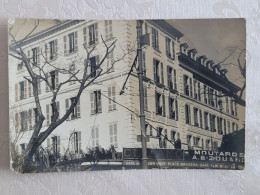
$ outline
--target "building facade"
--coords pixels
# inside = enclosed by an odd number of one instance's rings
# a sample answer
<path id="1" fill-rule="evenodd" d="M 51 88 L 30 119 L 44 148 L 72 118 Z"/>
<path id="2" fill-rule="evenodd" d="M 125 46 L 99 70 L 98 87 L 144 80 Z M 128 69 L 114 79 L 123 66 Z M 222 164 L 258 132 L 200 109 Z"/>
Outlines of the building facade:
<path id="1" fill-rule="evenodd" d="M 92 72 L 92 68 L 102 60 L 106 48 L 102 42 L 102 38 L 108 45 L 116 40 L 116 47 L 106 58 L 101 68 L 109 71 L 86 88 L 80 97 L 80 100 L 67 120 L 55 129 L 42 145 L 43 148 L 48 148 L 54 153 L 64 154 L 69 151 L 77 156 L 91 148 L 98 146 L 106 149 L 113 145 L 120 153 L 124 147 L 141 147 L 140 137 L 139 104 L 139 98 L 138 77 L 135 69 L 127 81 L 124 93 L 120 95 L 121 90 L 135 58 L 137 44 L 136 21 L 61 21 L 45 30 L 30 36 L 22 47 L 36 72 L 38 66 L 44 67 L 44 72 L 47 76 L 50 86 L 43 81 L 38 83 L 38 92 L 45 119 L 42 131 L 46 130 L 52 119 L 53 111 L 51 100 L 54 91 L 60 83 L 67 81 L 72 75 L 63 73 L 59 70 L 67 69 L 80 72 L 86 62 L 87 50 L 93 49 L 89 61 L 91 65 L 87 71 Z M 148 20 L 142 24 L 142 34 L 149 34 L 151 44 L 143 47 L 142 54 L 142 63 L 144 71 L 144 95 L 146 126 L 146 132 L 149 138 L 147 144 L 148 148 L 169 148 L 217 150 L 221 143 L 222 135 L 230 133 L 240 129 L 236 103 L 233 97 L 240 88 L 226 79 L 226 72 L 216 65 L 205 56 L 199 56 L 195 48 L 191 48 L 185 43 L 181 42 L 183 34 L 165 21 L 161 20 L 154 21 Z M 29 76 L 22 62 L 10 56 L 9 61 L 10 119 L 11 139 L 17 139 L 17 145 L 20 151 L 24 150 L 32 134 L 33 128 L 38 119 L 32 87 L 26 78 Z M 57 105 L 59 112 L 59 116 L 63 116 L 73 102 L 79 86 L 79 82 L 72 80 L 64 84 L 57 97 Z M 180 144 L 177 147 L 174 143 L 178 140 Z M 117 61 L 113 67 L 110 65 Z"/>

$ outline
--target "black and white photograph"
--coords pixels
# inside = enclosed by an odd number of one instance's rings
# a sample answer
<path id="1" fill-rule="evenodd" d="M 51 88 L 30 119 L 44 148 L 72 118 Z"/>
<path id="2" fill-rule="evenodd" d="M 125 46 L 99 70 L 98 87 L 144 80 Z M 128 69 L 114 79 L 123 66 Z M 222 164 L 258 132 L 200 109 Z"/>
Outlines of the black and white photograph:
<path id="1" fill-rule="evenodd" d="M 10 169 L 16 172 L 23 173 L 116 170 L 141 169 L 221 169 L 242 170 L 245 166 L 245 123 L 246 69 L 246 22 L 243 18 L 225 19 L 127 20 L 69 20 L 47 19 L 8 19 L 8 30 L 9 121 L 10 147 Z"/>

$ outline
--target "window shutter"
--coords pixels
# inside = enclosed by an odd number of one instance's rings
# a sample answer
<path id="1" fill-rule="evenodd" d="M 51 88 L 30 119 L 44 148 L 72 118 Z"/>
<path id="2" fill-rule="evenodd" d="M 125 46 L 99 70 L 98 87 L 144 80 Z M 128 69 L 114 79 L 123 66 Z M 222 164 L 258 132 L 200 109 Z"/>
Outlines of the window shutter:
<path id="1" fill-rule="evenodd" d="M 40 52 L 40 47 L 37 47 L 37 66 L 41 65 L 40 64 L 40 56 L 41 50 Z"/>
<path id="2" fill-rule="evenodd" d="M 170 68 L 171 67 L 167 66 L 167 85 L 170 89 L 170 83 L 171 79 L 170 76 L 171 78 L 170 72 Z"/>
<path id="3" fill-rule="evenodd" d="M 190 83 L 189 84 L 190 92 L 190 96 L 193 97 L 193 92 L 192 87 L 193 89 L 192 82 L 192 78 L 189 78 Z"/>
<path id="4" fill-rule="evenodd" d="M 152 47 L 155 47 L 155 30 L 156 29 L 152 28 Z"/>
<path id="5" fill-rule="evenodd" d="M 50 81 L 51 77 L 50 79 L 50 75 L 51 74 L 47 73 L 46 72 L 47 80 L 49 83 L 50 85 Z M 46 84 L 46 92 L 49 92 L 50 90 L 50 86 L 49 88 L 47 81 Z"/>
<path id="6" fill-rule="evenodd" d="M 49 57 L 48 52 L 48 44 L 46 42 L 45 47 L 45 52 L 44 50 L 45 56 L 45 60 L 43 61 L 48 61 Z"/>
<path id="7" fill-rule="evenodd" d="M 64 55 L 67 55 L 68 52 L 67 47 L 67 38 L 66 34 L 63 38 L 64 44 Z"/>
<path id="8" fill-rule="evenodd" d="M 50 115 L 49 104 L 47 104 L 46 107 L 46 122 L 48 126 L 50 123 Z"/>
<path id="9" fill-rule="evenodd" d="M 112 86 L 112 97 L 114 98 L 111 98 L 115 101 L 116 98 L 115 95 L 116 97 L 115 86 Z M 113 110 L 117 109 L 116 108 L 116 103 L 114 102 L 112 102 L 113 106 Z"/>
<path id="10" fill-rule="evenodd" d="M 156 83 L 157 82 L 156 73 L 156 61 L 157 60 L 153 59 L 154 71 L 154 82 Z"/>
<path id="11" fill-rule="evenodd" d="M 65 103 L 66 113 L 68 112 L 69 108 L 69 99 L 65 99 Z M 66 120 L 69 120 L 69 116 L 68 116 Z"/>
<path id="12" fill-rule="evenodd" d="M 51 150 L 51 147 L 50 138 L 47 138 L 47 149 L 50 150 Z"/>
<path id="13" fill-rule="evenodd" d="M 56 71 L 55 72 L 55 88 L 57 89 L 59 85 L 59 74 L 58 73 L 60 72 Z"/>
<path id="14" fill-rule="evenodd" d="M 60 144 L 61 146 L 60 141 L 60 136 L 57 136 L 57 152 L 60 153 Z"/>
<path id="15" fill-rule="evenodd" d="M 29 130 L 32 129 L 33 125 L 32 127 L 32 109 L 29 109 L 28 112 L 27 117 L 28 115 L 27 119 L 28 117 Z"/>
<path id="16" fill-rule="evenodd" d="M 158 96 L 156 92 L 155 93 L 155 104 L 156 110 L 156 114 L 158 114 L 158 105 L 157 96 Z"/>
<path id="17" fill-rule="evenodd" d="M 101 113 L 102 111 L 102 105 L 101 96 L 101 92 L 100 90 L 99 93 L 97 93 L 98 98 L 97 96 L 98 102 L 98 113 Z"/>
<path id="18" fill-rule="evenodd" d="M 95 44 L 97 44 L 98 40 L 98 23 L 96 23 L 94 24 L 95 38 Z"/>
<path id="19" fill-rule="evenodd" d="M 87 30 L 85 26 L 83 29 L 83 37 L 84 45 L 87 46 Z"/>
<path id="20" fill-rule="evenodd" d="M 41 94 L 41 82 L 39 78 L 37 79 L 38 87 L 38 94 Z"/>
<path id="21" fill-rule="evenodd" d="M 109 106 L 109 111 L 113 110 L 112 109 L 112 99 L 111 101 L 112 97 L 112 87 L 108 87 L 108 94 L 109 100 L 108 98 Z"/>
<path id="22" fill-rule="evenodd" d="M 77 132 L 78 134 L 78 150 L 80 153 L 81 147 L 81 131 Z"/>
<path id="23" fill-rule="evenodd" d="M 27 52 L 27 58 L 30 63 L 31 53 L 30 48 Z"/>
<path id="24" fill-rule="evenodd" d="M 58 56 L 58 46 L 57 39 L 55 39 L 54 42 L 54 58 L 57 58 Z"/>
<path id="25" fill-rule="evenodd" d="M 16 133 L 18 133 L 19 129 L 19 123 L 20 125 L 19 120 L 19 114 L 17 113 L 15 113 L 15 119 L 14 123 L 13 123 L 15 127 Z"/>
<path id="26" fill-rule="evenodd" d="M 29 97 L 32 97 L 32 84 L 28 82 L 28 91 Z"/>
<path id="27" fill-rule="evenodd" d="M 173 69 L 174 75 L 174 89 L 177 90 L 177 76 L 176 71 L 177 70 Z"/>
<path id="28" fill-rule="evenodd" d="M 84 59 L 84 67 L 88 66 L 88 59 Z M 87 71 L 86 74 L 88 71 L 89 67 L 87 67 Z"/>
<path id="29" fill-rule="evenodd" d="M 28 98 L 27 97 L 27 82 L 29 81 L 25 80 L 24 83 L 24 99 Z"/>
<path id="30" fill-rule="evenodd" d="M 60 106 L 59 102 L 56 102 L 57 109 L 58 113 L 58 118 L 59 120 L 60 112 Z"/>
<path id="31" fill-rule="evenodd" d="M 178 121 L 178 102 L 176 98 L 175 103 L 175 120 Z"/>
<path id="32" fill-rule="evenodd" d="M 79 50 L 78 49 L 78 34 L 76 30 L 74 33 L 74 43 L 75 51 Z"/>
<path id="33" fill-rule="evenodd" d="M 172 58 L 175 59 L 175 45 L 173 40 L 172 43 Z"/>
<path id="34" fill-rule="evenodd" d="M 163 116 L 166 116 L 165 105 L 165 95 L 163 93 L 162 97 L 163 107 Z"/>
<path id="35" fill-rule="evenodd" d="M 16 83 L 15 86 L 15 100 L 16 102 L 19 101 L 19 93 L 18 95 L 19 88 L 19 84 Z"/>
<path id="36" fill-rule="evenodd" d="M 90 95 L 91 109 L 91 114 L 95 114 L 95 105 L 94 102 L 95 104 L 94 99 L 94 92 L 91 92 Z"/>
<path id="37" fill-rule="evenodd" d="M 161 84 L 164 84 L 164 78 L 163 67 L 163 63 L 161 63 Z"/>
<path id="38" fill-rule="evenodd" d="M 77 108 L 77 112 L 76 115 L 77 113 L 77 118 L 81 117 L 80 116 L 80 99 L 79 99 L 76 106 Z"/>
<path id="39" fill-rule="evenodd" d="M 95 69 L 96 67 L 96 75 L 98 75 L 100 73 L 101 69 L 99 63 L 99 55 L 98 55 L 96 56 L 95 57 L 96 65 Z M 97 67 L 98 67 L 98 68 L 97 69 Z"/>

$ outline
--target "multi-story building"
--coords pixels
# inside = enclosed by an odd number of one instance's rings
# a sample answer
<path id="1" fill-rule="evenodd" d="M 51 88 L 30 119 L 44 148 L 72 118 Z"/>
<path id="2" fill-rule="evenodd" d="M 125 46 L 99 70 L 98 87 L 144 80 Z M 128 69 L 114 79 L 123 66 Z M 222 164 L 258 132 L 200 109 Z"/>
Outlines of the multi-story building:
<path id="1" fill-rule="evenodd" d="M 132 50 L 136 50 L 136 21 L 82 21 L 76 20 L 59 22 L 55 25 L 27 38 L 22 47 L 34 68 L 33 64 L 49 67 L 44 70 L 48 76 L 50 86 L 43 81 L 38 83 L 40 103 L 46 118 L 42 130 L 46 130 L 52 119 L 53 111 L 51 102 L 52 94 L 50 88 L 55 90 L 59 84 L 66 81 L 72 75 L 64 74 L 59 70 L 66 69 L 80 71 L 86 62 L 86 49 L 90 50 L 95 47 L 89 59 L 91 65 L 88 71 L 92 72 L 92 67 L 99 63 L 104 55 L 105 49 L 102 38 L 108 45 L 117 40 L 115 49 L 107 57 L 102 65 L 103 69 L 109 69 L 112 63 L 124 56 L 122 60 L 117 61 L 109 72 L 99 78 L 84 90 L 77 105 L 67 120 L 55 129 L 42 145 L 44 148 L 49 147 L 51 151 L 63 154 L 67 151 L 77 154 L 81 151 L 86 152 L 88 148 L 99 146 L 107 149 L 113 144 L 120 153 L 124 147 L 141 147 L 140 137 L 139 104 L 138 76 L 134 70 L 126 83 L 124 93 L 120 95 L 121 89 L 136 56 L 136 52 L 125 53 L 130 46 Z M 215 66 L 213 60 L 207 60 L 206 56 L 198 56 L 196 49 L 189 49 L 188 44 L 179 42 L 183 34 L 164 20 L 146 20 L 142 27 L 143 34 L 149 33 L 151 45 L 143 47 L 142 60 L 144 72 L 144 98 L 146 122 L 146 131 L 149 136 L 147 144 L 149 148 L 174 148 L 174 141 L 181 140 L 181 149 L 198 149 L 215 150 L 220 146 L 222 135 L 238 130 L 238 122 L 236 103 L 233 97 L 240 88 L 226 78 L 226 72 Z M 10 122 L 11 135 L 12 139 L 19 136 L 18 144 L 20 151 L 24 150 L 32 134 L 33 128 L 38 119 L 37 110 L 35 104 L 31 85 L 26 78 L 28 74 L 22 62 L 10 56 L 9 58 Z M 80 83 L 72 80 L 64 85 L 57 97 L 57 105 L 60 117 L 64 115 L 73 101 Z"/>

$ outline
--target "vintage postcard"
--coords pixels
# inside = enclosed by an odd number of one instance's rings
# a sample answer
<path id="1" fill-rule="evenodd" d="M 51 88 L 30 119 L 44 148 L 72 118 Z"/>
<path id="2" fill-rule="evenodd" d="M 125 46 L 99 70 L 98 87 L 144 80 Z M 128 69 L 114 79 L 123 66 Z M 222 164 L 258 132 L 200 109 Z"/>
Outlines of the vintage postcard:
<path id="1" fill-rule="evenodd" d="M 245 139 L 246 37 L 245 19 L 232 19 L 160 20 L 55 20 L 35 19 L 9 19 L 9 73 L 10 163 L 11 169 L 20 173 L 99 170 L 162 169 L 192 168 L 197 169 L 244 169 Z"/>

